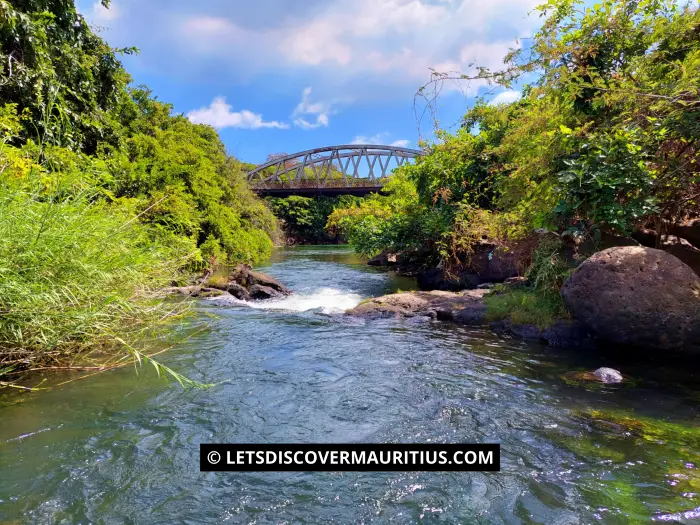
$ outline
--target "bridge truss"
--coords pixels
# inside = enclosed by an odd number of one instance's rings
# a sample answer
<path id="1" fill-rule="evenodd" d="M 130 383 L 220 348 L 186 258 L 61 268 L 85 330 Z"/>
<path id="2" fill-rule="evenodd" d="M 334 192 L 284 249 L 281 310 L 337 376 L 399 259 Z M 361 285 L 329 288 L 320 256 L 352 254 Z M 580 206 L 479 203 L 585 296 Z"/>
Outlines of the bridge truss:
<path id="1" fill-rule="evenodd" d="M 255 168 L 248 173 L 249 183 L 258 193 L 272 195 L 286 195 L 310 193 L 349 193 L 362 194 L 380 190 L 388 178 L 392 170 L 403 165 L 407 160 L 423 155 L 424 151 L 396 146 L 374 145 L 341 145 L 314 149 L 275 158 Z"/>

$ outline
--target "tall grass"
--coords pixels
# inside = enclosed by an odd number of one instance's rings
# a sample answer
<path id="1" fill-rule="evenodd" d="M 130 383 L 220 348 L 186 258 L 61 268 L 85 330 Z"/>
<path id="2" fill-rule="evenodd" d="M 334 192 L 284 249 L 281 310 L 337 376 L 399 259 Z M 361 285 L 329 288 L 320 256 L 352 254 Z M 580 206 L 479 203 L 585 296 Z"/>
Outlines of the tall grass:
<path id="1" fill-rule="evenodd" d="M 48 196 L 43 191 L 34 191 L 29 184 L 13 184 L 8 177 L 0 182 L 0 374 L 41 366 L 57 366 L 64 365 L 97 350 L 109 355 L 122 352 L 138 359 L 143 357 L 135 345 L 145 334 L 163 328 L 173 316 L 185 314 L 184 307 L 153 298 L 153 290 L 169 284 L 185 264 L 192 245 L 145 226 L 122 206 L 105 203 L 84 192 L 57 191 Z M 156 364 L 158 372 L 171 372 Z"/>

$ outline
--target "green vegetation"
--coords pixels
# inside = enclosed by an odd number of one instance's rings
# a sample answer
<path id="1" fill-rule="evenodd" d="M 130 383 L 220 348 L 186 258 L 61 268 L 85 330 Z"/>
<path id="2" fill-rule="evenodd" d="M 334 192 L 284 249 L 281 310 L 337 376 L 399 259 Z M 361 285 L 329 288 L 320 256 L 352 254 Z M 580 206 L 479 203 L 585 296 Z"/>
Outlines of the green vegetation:
<path id="1" fill-rule="evenodd" d="M 288 242 L 296 244 L 320 244 L 337 241 L 338 235 L 329 233 L 326 228 L 327 221 L 336 206 L 344 207 L 361 201 L 361 199 L 348 195 L 338 197 L 331 197 L 319 196 L 312 198 L 300 196 L 292 196 L 285 198 L 268 198 L 270 206 L 277 218 L 281 220 Z"/>
<path id="2" fill-rule="evenodd" d="M 550 294 L 543 294 L 531 289 L 513 289 L 510 288 L 485 296 L 484 301 L 487 308 L 487 320 L 493 321 L 509 319 L 515 324 L 524 324 L 535 325 L 541 329 L 547 328 L 557 320 L 568 317 L 567 311 L 558 295 Z"/>
<path id="3" fill-rule="evenodd" d="M 476 77 L 510 89 L 517 82 L 528 82 L 518 102 L 493 106 L 480 99 L 464 116 L 462 128 L 455 133 L 439 132 L 435 143 L 426 145 L 429 154 L 398 170 L 385 196 L 375 196 L 362 203 L 334 210 L 327 226 L 340 229 L 361 254 L 372 255 L 386 249 L 405 252 L 429 267 L 441 261 L 447 272 L 467 266 L 475 245 L 484 240 L 508 248 L 524 241 L 538 247 L 536 228 L 556 232 L 559 241 L 573 249 L 585 240 L 598 238 L 602 232 L 626 236 L 640 226 L 651 227 L 660 235 L 663 227 L 700 214 L 700 147 L 700 38 L 700 14 L 696 5 L 681 6 L 672 0 L 649 1 L 605 0 L 588 8 L 579 0 L 550 0 L 537 8 L 545 21 L 529 46 L 506 56 L 503 71 L 480 69 Z M 537 297 L 555 293 L 571 268 L 561 247 L 554 247 L 545 235 L 542 246 L 532 254 L 533 265 L 527 273 Z M 521 291 L 490 301 L 519 305 L 525 318 L 560 309 L 546 298 L 543 306 L 527 306 L 537 302 Z"/>
<path id="4" fill-rule="evenodd" d="M 249 190 L 241 162 L 228 156 L 216 132 L 208 126 L 196 125 L 153 96 L 147 88 L 129 86 L 130 79 L 118 59 L 118 55 L 135 51 L 112 49 L 92 31 L 71 1 L 60 2 L 0 0 L 0 253 L 0 376 L 39 366 L 61 366 L 92 351 L 141 356 L 134 345 L 148 333 L 153 335 L 163 323 L 184 312 L 184 307 L 153 299 L 153 290 L 187 278 L 187 274 L 213 264 L 260 261 L 269 255 L 278 224 L 270 209 Z M 159 373 L 168 371 L 156 364 Z"/>
<path id="5" fill-rule="evenodd" d="M 542 237 L 532 252 L 531 262 L 526 274 L 528 285 L 516 288 L 509 286 L 500 286 L 484 298 L 487 309 L 487 319 L 492 320 L 510 319 L 514 324 L 532 324 L 541 329 L 545 329 L 556 321 L 570 317 L 559 293 L 560 288 L 573 269 L 572 265 L 563 254 L 566 245 L 554 233 Z"/>

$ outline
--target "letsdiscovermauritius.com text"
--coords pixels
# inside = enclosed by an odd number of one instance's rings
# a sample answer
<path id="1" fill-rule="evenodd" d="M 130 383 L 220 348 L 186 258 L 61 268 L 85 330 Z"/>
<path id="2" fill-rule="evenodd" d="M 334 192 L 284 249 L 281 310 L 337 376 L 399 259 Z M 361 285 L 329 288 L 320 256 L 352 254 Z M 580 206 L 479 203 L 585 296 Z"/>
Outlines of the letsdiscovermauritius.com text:
<path id="1" fill-rule="evenodd" d="M 200 449 L 200 471 L 207 471 L 405 471 L 409 470 L 440 471 L 500 471 L 500 445 L 496 444 L 319 444 L 315 445 L 283 444 L 278 445 L 268 444 L 201 444 Z"/>

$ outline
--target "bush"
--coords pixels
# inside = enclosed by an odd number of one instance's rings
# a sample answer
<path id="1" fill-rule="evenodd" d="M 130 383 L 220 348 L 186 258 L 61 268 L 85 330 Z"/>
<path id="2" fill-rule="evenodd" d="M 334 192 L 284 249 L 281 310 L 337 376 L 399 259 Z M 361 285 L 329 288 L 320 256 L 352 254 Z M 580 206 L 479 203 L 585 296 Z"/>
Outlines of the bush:
<path id="1" fill-rule="evenodd" d="M 532 257 L 532 261 L 526 273 L 526 276 L 528 280 L 536 290 L 544 294 L 556 295 L 558 298 L 561 287 L 573 270 L 573 266 L 568 263 L 564 254 L 565 246 L 561 239 L 554 234 L 547 234 L 540 242 L 533 252 Z"/>

